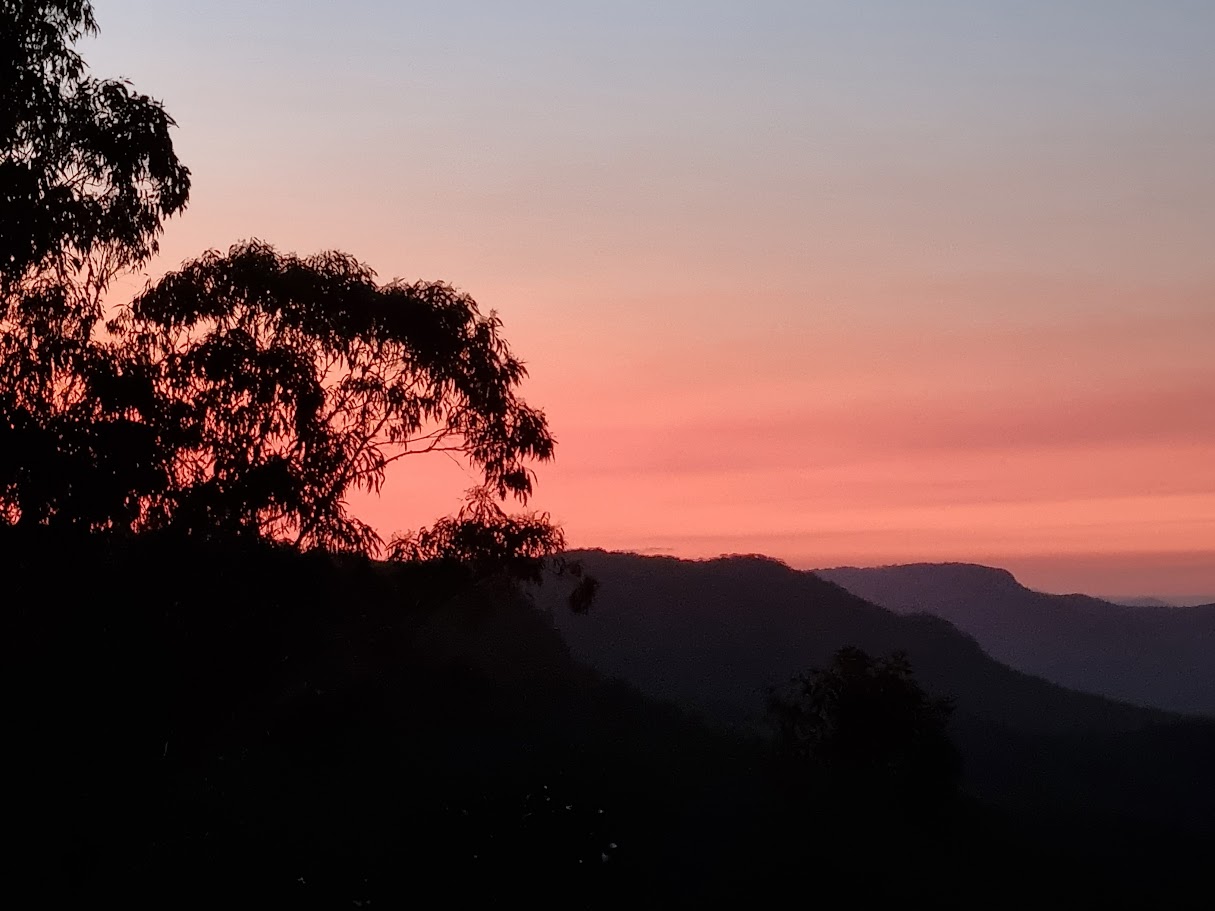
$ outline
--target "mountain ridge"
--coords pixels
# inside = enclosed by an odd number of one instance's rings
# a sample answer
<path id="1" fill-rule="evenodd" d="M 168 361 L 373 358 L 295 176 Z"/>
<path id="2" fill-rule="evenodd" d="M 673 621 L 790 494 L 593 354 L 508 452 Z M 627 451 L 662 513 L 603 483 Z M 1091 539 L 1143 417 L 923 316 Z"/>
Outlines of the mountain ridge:
<path id="1" fill-rule="evenodd" d="M 572 615 L 565 609 L 561 587 L 545 585 L 533 594 L 578 661 L 607 676 L 621 679 L 650 697 L 672 702 L 714 723 L 746 730 L 761 729 L 768 687 L 782 685 L 793 674 L 826 665 L 835 651 L 850 644 L 876 655 L 902 650 L 910 659 L 916 678 L 931 695 L 951 697 L 956 707 L 951 724 L 974 794 L 1012 807 L 1032 805 L 1047 815 L 1097 811 L 1161 821 L 1173 817 L 1204 825 L 1202 813 L 1215 812 L 1215 802 L 1197 798 L 1196 784 L 1215 757 L 1215 723 L 1072 690 L 998 662 L 976 640 L 945 619 L 925 613 L 901 614 L 871 603 L 829 580 L 771 559 L 740 555 L 695 561 L 600 550 L 569 552 L 600 584 L 596 602 L 587 615 Z M 1175 749 L 1161 746 L 1175 741 L 1198 744 Z"/>
<path id="2" fill-rule="evenodd" d="M 929 613 L 947 620 L 974 637 L 989 654 L 1008 665 L 1067 687 L 1119 700 L 1190 714 L 1215 715 L 1215 608 L 1208 606 L 1167 608 L 1122 605 L 1084 594 L 1049 594 L 1025 587 L 1006 571 L 971 564 L 917 563 L 870 567 L 839 567 L 815 570 L 815 574 L 899 614 Z"/>
<path id="3" fill-rule="evenodd" d="M 900 612 L 876 603 L 813 571 L 795 569 L 779 559 L 755 554 L 727 554 L 712 558 L 689 560 L 667 555 L 642 555 L 624 551 L 585 549 L 568 553 L 601 581 L 601 595 L 589 617 L 572 616 L 553 610 L 554 621 L 577 654 L 582 631 L 607 621 L 651 625 L 648 636 L 660 638 L 666 632 L 694 633 L 692 623 L 706 616 L 713 618 L 731 639 L 718 644 L 728 650 L 757 645 L 770 632 L 746 621 L 752 618 L 781 626 L 784 635 L 765 641 L 774 651 L 763 658 L 776 676 L 766 682 L 781 683 L 782 674 L 803 670 L 807 661 L 825 660 L 833 648 L 852 643 L 878 650 L 897 650 L 918 642 L 927 645 L 944 636 L 960 656 L 1000 667 L 1016 684 L 1046 691 L 1062 688 L 1038 676 L 1000 665 L 976 637 L 944 617 L 926 612 Z M 1141 720 L 1168 716 L 1168 710 L 1125 705 L 1098 694 L 1075 693 L 1094 704 L 1118 705 Z M 834 641 L 817 649 L 800 647 L 795 638 L 808 632 L 829 634 Z M 675 594 L 665 612 L 643 611 L 646 596 Z M 707 645 L 711 630 L 702 626 L 698 635 L 689 635 L 684 644 L 693 650 Z M 705 583 L 705 591 L 675 591 L 676 583 Z M 541 602 L 553 609 L 559 605 L 552 590 L 540 593 Z M 1011 580 L 1010 572 L 986 568 Z M 612 638 L 608 644 L 621 647 L 625 641 Z M 1029 723 L 1044 721 L 1040 715 Z M 851 634 L 858 642 L 845 641 Z"/>

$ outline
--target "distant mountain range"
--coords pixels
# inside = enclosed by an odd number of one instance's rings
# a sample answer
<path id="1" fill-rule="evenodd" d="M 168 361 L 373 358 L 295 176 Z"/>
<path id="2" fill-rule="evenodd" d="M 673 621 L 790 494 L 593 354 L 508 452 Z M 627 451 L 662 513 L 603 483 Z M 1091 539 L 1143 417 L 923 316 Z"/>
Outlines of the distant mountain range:
<path id="1" fill-rule="evenodd" d="M 1152 596 L 1105 596 L 1101 599 L 1119 605 L 1137 607 L 1207 607 L 1215 605 L 1215 594 L 1196 597 L 1175 597 L 1163 598 Z"/>
<path id="2" fill-rule="evenodd" d="M 1114 604 L 1131 607 L 1147 607 L 1166 608 L 1178 606 L 1174 603 L 1158 598 L 1150 596 L 1141 596 L 1139 597 L 1109 597 L 1102 599 Z"/>
<path id="3" fill-rule="evenodd" d="M 1037 592 L 1022 585 L 1006 570 L 970 564 L 950 563 L 817 570 L 815 574 L 863 598 L 902 615 L 926 613 L 945 619 L 972 636 L 994 659 L 1068 687 L 1142 705 L 1215 716 L 1215 605 L 1176 607 L 1121 605 L 1084 595 L 1056 595 Z"/>
<path id="4" fill-rule="evenodd" d="M 577 659 L 636 684 L 645 692 L 696 707 L 717 720 L 744 723 L 756 719 L 764 707 L 764 686 L 783 683 L 790 675 L 826 661 L 840 647 L 853 644 L 874 653 L 907 650 L 924 682 L 937 691 L 954 695 L 965 709 L 1035 731 L 1069 731 L 1080 717 L 1087 722 L 1100 717 L 1109 729 L 1135 729 L 1154 713 L 1071 692 L 1004 666 L 984 653 L 979 643 L 936 616 L 900 614 L 870 602 L 815 574 L 793 570 L 777 560 L 750 556 L 701 561 L 584 550 L 573 554 L 602 585 L 592 612 L 583 618 L 558 609 L 560 601 L 551 602 L 555 621 Z M 553 588 L 540 596 L 560 599 Z"/>
<path id="5" fill-rule="evenodd" d="M 1215 723 L 1183 721 L 1179 716 L 1068 689 L 1006 666 L 984 652 L 978 641 L 938 616 L 894 612 L 868 602 L 830 581 L 764 557 L 733 557 L 702 561 L 592 551 L 571 553 L 600 581 L 599 597 L 587 616 L 568 612 L 560 586 L 543 586 L 536 594 L 577 660 L 632 684 L 650 696 L 672 701 L 719 723 L 750 728 L 763 720 L 766 687 L 783 683 L 794 673 L 825 664 L 838 648 L 854 644 L 874 654 L 905 651 L 926 690 L 955 699 L 954 729 L 974 792 L 994 799 L 1035 806 L 1048 813 L 1082 805 L 1114 813 L 1177 818 L 1215 811 L 1215 799 L 1198 798 L 1194 782 L 1207 780 L 1206 763 L 1215 763 Z M 999 589 L 1017 586 L 1010 575 L 975 569 L 970 575 Z"/>

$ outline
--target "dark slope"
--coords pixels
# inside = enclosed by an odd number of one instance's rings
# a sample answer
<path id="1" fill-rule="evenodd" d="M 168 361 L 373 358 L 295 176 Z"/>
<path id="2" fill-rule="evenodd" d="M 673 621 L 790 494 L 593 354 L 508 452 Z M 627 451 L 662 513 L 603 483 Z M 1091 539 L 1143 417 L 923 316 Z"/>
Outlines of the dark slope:
<path id="1" fill-rule="evenodd" d="M 1006 667 L 985 654 L 976 642 L 943 620 L 929 616 L 901 616 L 864 601 L 831 583 L 764 558 L 745 557 L 698 562 L 587 550 L 576 555 L 601 582 L 599 598 L 590 616 L 572 616 L 554 608 L 553 617 L 574 656 L 603 672 L 620 676 L 649 695 L 672 699 L 718 721 L 744 724 L 756 721 L 764 706 L 764 689 L 811 665 L 824 664 L 833 651 L 849 643 L 875 653 L 906 650 L 919 678 L 932 693 L 953 696 L 958 707 L 955 729 L 966 758 L 968 779 L 979 794 L 1066 813 L 1077 807 L 1201 822 L 1215 804 L 1206 794 L 1204 763 L 1215 760 L 1215 727 L 1069 690 Z M 542 593 L 542 601 L 557 608 L 559 592 Z M 1189 743 L 1185 749 L 1167 743 Z"/>
<path id="2" fill-rule="evenodd" d="M 0 529 L 0 563 L 6 575 L 4 637 L 10 648 L 6 741 L 9 780 L 18 786 L 6 801 L 6 819 L 20 843 L 11 854 L 5 896 L 38 900 L 121 898 L 123 906 L 184 907 L 250 903 L 273 907 L 492 903 L 523 895 L 538 907 L 619 907 L 632 894 L 694 897 L 729 884 L 711 870 L 748 850 L 761 782 L 745 773 L 757 756 L 754 746 L 716 733 L 575 663 L 544 615 L 507 588 L 471 588 L 457 576 L 254 547 L 245 549 L 67 540 Z"/>
<path id="3" fill-rule="evenodd" d="M 584 617 L 555 611 L 556 622 L 576 658 L 637 684 L 645 691 L 695 705 L 717 719 L 754 720 L 763 707 L 763 688 L 811 665 L 824 663 L 837 648 L 851 643 L 874 653 L 906 650 L 917 668 L 917 675 L 932 691 L 953 695 L 962 711 L 1032 732 L 1065 732 L 1073 729 L 1127 731 L 1169 717 L 1165 714 L 1067 690 L 993 661 L 972 638 L 933 616 L 900 616 L 813 575 L 764 558 L 738 557 L 701 561 L 588 551 L 575 554 L 602 583 L 594 612 Z M 542 592 L 542 601 L 556 607 L 559 591 Z"/>
<path id="4" fill-rule="evenodd" d="M 1050 595 L 1027 589 L 1005 570 L 967 564 L 914 564 L 873 568 L 838 568 L 815 573 L 874 603 L 903 614 L 925 612 L 945 619 L 974 637 L 990 655 L 1011 666 L 1071 688 L 1174 711 L 1215 715 L 1215 611 L 1212 607 L 1168 608 L 1118 605 L 1083 595 Z"/>
<path id="5" fill-rule="evenodd" d="M 732 907 L 772 904 L 802 891 L 815 900 L 940 907 L 1077 907 L 1123 899 L 1181 902 L 1206 869 L 1193 860 L 1209 831 L 1172 816 L 1174 796 L 1139 788 L 1167 818 L 1131 817 L 1090 797 L 1057 803 L 1032 754 L 1040 739 L 1015 754 L 1006 728 L 985 739 L 992 757 L 969 751 L 999 778 L 1011 762 L 1035 799 L 1015 815 L 965 799 L 926 821 L 869 802 L 863 811 L 790 803 L 761 743 L 710 729 L 622 684 L 607 682 L 572 659 L 547 616 L 503 588 L 470 587 L 457 576 L 268 549 L 107 542 L 0 530 L 0 563 L 5 573 L 4 640 L 9 647 L 6 759 L 11 783 L 5 818 L 15 834 L 4 895 L 14 904 L 76 905 L 119 897 L 124 907 L 214 907 L 233 903 L 278 907 L 515 906 L 522 898 L 531 907 Z M 1184 762 L 1208 770 L 1215 762 L 1198 729 L 1182 725 L 1167 746 L 1175 758 L 1167 767 L 1150 748 L 1137 755 L 1143 777 L 1194 790 Z M 1109 769 L 1082 751 L 1066 754 L 1099 798 L 1108 788 Z M 1115 708 L 1099 727 L 1115 732 L 1154 715 Z M 604 618 L 613 612 L 614 585 L 605 577 Z M 674 654 L 671 641 L 657 639 L 653 655 Z M 941 620 L 927 625 L 958 638 Z"/>

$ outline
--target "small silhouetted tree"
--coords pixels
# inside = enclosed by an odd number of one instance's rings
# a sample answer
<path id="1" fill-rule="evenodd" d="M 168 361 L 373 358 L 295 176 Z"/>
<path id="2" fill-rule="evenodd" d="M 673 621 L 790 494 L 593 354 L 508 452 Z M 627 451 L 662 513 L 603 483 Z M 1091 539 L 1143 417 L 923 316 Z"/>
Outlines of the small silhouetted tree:
<path id="1" fill-rule="evenodd" d="M 913 677 L 909 661 L 901 652 L 875 659 L 859 648 L 847 647 L 837 652 L 828 667 L 796 675 L 784 689 L 770 691 L 769 710 L 776 751 L 788 774 L 818 793 L 841 795 L 849 802 L 862 793 L 869 799 L 920 804 L 939 801 L 955 792 L 960 776 L 960 759 L 948 736 L 947 723 L 953 708 L 949 700 L 929 697 Z"/>
<path id="2" fill-rule="evenodd" d="M 568 596 L 568 604 L 575 613 L 585 613 L 594 601 L 599 584 L 596 578 L 585 573 L 581 562 L 558 556 L 566 549 L 563 531 L 552 523 L 547 513 L 508 514 L 501 508 L 490 490 L 483 487 L 468 491 L 465 503 L 455 516 L 442 518 L 432 526 L 397 537 L 390 543 L 389 560 L 402 562 L 450 563 L 477 578 L 502 576 L 518 582 L 542 583 L 546 570 L 575 580 Z"/>

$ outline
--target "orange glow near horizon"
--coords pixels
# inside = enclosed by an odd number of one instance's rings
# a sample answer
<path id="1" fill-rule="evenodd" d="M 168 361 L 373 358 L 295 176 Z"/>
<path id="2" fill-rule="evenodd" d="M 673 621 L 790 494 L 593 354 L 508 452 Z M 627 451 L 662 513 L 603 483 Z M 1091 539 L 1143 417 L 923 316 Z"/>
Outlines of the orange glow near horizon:
<path id="1" fill-rule="evenodd" d="M 209 15 L 187 42 L 148 40 L 166 4 L 97 2 L 103 37 L 84 51 L 98 73 L 120 72 L 163 101 L 179 122 L 178 148 L 196 177 L 189 211 L 170 225 L 152 276 L 206 249 L 257 236 L 293 252 L 346 249 L 389 278 L 447 279 L 502 316 L 507 339 L 528 364 L 527 400 L 546 409 L 559 444 L 556 463 L 540 467 L 536 506 L 563 523 L 571 544 L 699 556 L 762 551 L 802 567 L 970 559 L 1010 568 L 1035 587 L 1106 594 L 1215 595 L 1215 132 L 1215 61 L 1207 46 L 1215 9 L 1041 4 L 1022 11 L 984 4 L 965 15 L 899 3 L 710 5 L 637 4 L 623 14 L 482 4 L 475 15 L 370 2 L 282 17 L 253 4 Z M 358 498 L 357 506 L 386 536 L 450 512 L 475 479 L 445 457 L 399 464 L 379 500 Z"/>
<path id="2" fill-rule="evenodd" d="M 1024 583 L 1047 590 L 1184 596 L 1215 594 L 1215 372 L 1208 360 L 1215 340 L 1215 309 L 1202 306 L 1194 289 L 1142 290 L 1161 312 L 1134 308 L 1127 294 L 1110 298 L 1106 285 L 1069 283 L 1072 309 L 1065 317 L 1010 311 L 977 324 L 962 318 L 961 298 L 1017 299 L 1007 276 L 990 289 L 980 280 L 918 313 L 901 308 L 898 283 L 876 290 L 870 278 L 858 275 L 853 303 L 789 308 L 784 327 L 725 301 L 745 299 L 741 283 L 717 291 L 722 302 L 703 315 L 674 282 L 653 289 L 663 311 L 636 304 L 650 298 L 621 286 L 618 308 L 602 285 L 584 296 L 581 310 L 558 316 L 569 292 L 545 285 L 538 267 L 538 288 L 486 278 L 483 289 L 457 283 L 504 317 L 507 337 L 529 365 L 526 398 L 546 409 L 559 444 L 556 462 L 538 467 L 537 507 L 564 524 L 571 545 L 699 557 L 731 552 L 764 552 L 802 568 L 926 561 L 976 561 L 1013 569 Z M 356 497 L 357 507 L 386 537 L 452 512 L 477 477 L 450 459 L 439 456 L 401 463 L 379 498 Z M 175 227 L 162 262 L 205 246 L 193 231 Z M 1027 280 L 1026 296 L 1043 290 Z M 837 295 L 847 281 L 834 277 Z"/>

